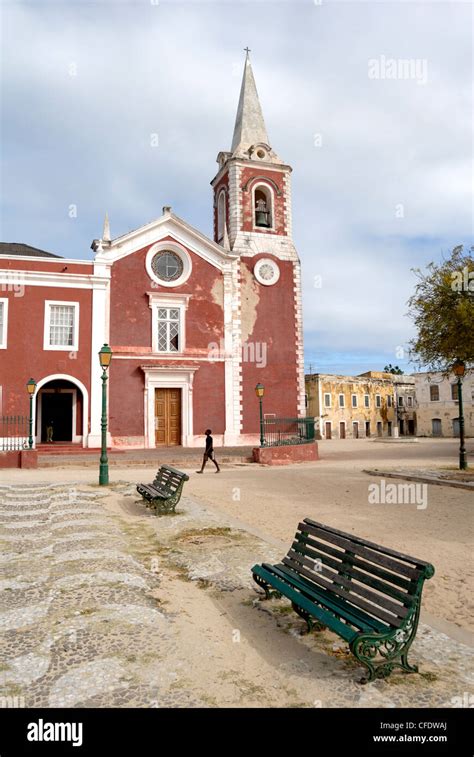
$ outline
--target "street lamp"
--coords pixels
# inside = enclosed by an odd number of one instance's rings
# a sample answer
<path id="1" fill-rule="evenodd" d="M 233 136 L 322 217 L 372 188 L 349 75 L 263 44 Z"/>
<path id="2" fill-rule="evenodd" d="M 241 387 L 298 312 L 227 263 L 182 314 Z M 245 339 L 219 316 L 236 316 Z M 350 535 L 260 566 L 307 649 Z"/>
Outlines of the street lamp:
<path id="1" fill-rule="evenodd" d="M 99 485 L 107 485 L 109 482 L 109 476 L 107 450 L 107 399 L 106 384 L 108 376 L 107 373 L 112 357 L 112 350 L 108 344 L 104 344 L 99 353 L 100 366 L 103 370 L 102 375 L 102 404 L 101 427 L 101 453 L 100 462 Z"/>
<path id="2" fill-rule="evenodd" d="M 30 400 L 29 425 L 29 437 L 28 442 L 30 450 L 33 448 L 33 399 L 37 385 L 35 380 L 32 378 L 30 378 L 26 385 Z"/>
<path id="3" fill-rule="evenodd" d="M 260 418 L 260 447 L 263 447 L 265 442 L 264 435 L 263 408 L 262 403 L 262 399 L 264 395 L 264 390 L 265 392 L 264 386 L 260 383 L 258 383 L 255 388 L 255 393 L 259 400 Z"/>
<path id="4" fill-rule="evenodd" d="M 465 373 L 465 363 L 458 358 L 453 365 L 453 371 L 457 377 L 458 396 L 459 406 L 459 426 L 460 438 L 459 461 L 459 468 L 462 470 L 466 470 L 468 466 L 467 465 L 464 431 L 464 418 L 462 392 L 462 379 Z"/>

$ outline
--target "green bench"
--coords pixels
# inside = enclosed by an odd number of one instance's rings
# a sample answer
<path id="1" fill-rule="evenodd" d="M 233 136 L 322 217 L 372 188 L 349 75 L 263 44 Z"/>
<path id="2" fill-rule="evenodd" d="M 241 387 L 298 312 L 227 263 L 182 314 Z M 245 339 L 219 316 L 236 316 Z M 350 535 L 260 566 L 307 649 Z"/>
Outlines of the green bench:
<path id="1" fill-rule="evenodd" d="M 417 632 L 424 580 L 434 576 L 434 567 L 428 563 L 306 518 L 300 523 L 292 545 L 281 563 L 274 565 L 263 563 L 252 568 L 253 579 L 265 592 L 265 598 L 284 596 L 291 600 L 294 611 L 305 620 L 309 631 L 328 627 L 347 642 L 353 655 L 368 670 L 361 683 L 388 676 L 396 666 L 407 672 L 417 672 L 418 668 L 408 663 L 407 654 Z"/>
<path id="2" fill-rule="evenodd" d="M 180 499 L 185 481 L 190 480 L 188 475 L 170 466 L 161 465 L 152 484 L 138 484 L 136 488 L 138 493 L 147 501 L 146 505 L 155 510 L 155 514 L 162 514 L 174 512 L 177 505 Z"/>

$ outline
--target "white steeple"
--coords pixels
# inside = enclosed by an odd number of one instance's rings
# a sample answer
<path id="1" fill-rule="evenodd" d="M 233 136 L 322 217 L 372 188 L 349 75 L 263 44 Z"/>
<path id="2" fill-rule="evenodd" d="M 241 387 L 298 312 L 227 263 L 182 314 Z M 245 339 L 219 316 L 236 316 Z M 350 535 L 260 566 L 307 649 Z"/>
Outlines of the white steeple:
<path id="1" fill-rule="evenodd" d="M 107 242 L 111 241 L 110 230 L 110 226 L 109 221 L 108 214 L 106 211 L 104 222 L 103 232 L 102 237 L 102 241 L 107 241 Z"/>
<path id="2" fill-rule="evenodd" d="M 246 57 L 239 100 L 231 149 L 232 155 L 241 155 L 253 145 L 260 143 L 269 145 L 269 140 L 257 91 L 249 55 L 249 51 L 247 47 Z"/>

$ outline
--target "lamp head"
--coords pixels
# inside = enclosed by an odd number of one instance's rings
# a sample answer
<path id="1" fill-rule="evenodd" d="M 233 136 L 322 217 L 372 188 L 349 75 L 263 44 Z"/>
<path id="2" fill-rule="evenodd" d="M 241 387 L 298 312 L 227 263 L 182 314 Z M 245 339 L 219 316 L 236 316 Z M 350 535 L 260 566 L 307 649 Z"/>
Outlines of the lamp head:
<path id="1" fill-rule="evenodd" d="M 108 344 L 104 344 L 99 352 L 99 357 L 101 368 L 105 369 L 109 367 L 112 357 L 112 350 Z"/>
<path id="2" fill-rule="evenodd" d="M 27 387 L 28 394 L 32 395 L 35 393 L 36 387 L 36 381 L 32 378 L 30 378 L 26 385 Z"/>
<path id="3" fill-rule="evenodd" d="M 453 367 L 453 371 L 457 377 L 458 376 L 459 378 L 465 375 L 465 364 L 462 360 L 458 359 L 454 362 Z"/>
<path id="4" fill-rule="evenodd" d="M 260 383 L 258 383 L 255 388 L 256 397 L 261 398 L 264 396 L 264 390 L 265 392 L 264 386 Z"/>

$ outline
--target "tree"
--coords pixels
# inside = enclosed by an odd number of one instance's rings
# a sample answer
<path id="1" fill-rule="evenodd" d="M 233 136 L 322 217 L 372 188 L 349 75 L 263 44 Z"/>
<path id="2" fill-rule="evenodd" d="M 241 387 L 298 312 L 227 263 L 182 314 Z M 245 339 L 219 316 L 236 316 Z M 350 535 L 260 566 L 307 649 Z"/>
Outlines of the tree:
<path id="1" fill-rule="evenodd" d="M 474 364 L 474 271 L 473 246 L 466 253 L 461 245 L 454 248 L 449 259 L 443 260 L 441 264 L 430 263 L 424 273 L 419 269 L 413 269 L 419 280 L 414 293 L 408 302 L 409 316 L 413 319 L 418 335 L 410 341 L 410 350 L 413 361 L 422 367 L 448 372 L 456 359 L 462 360 L 468 366 Z"/>
<path id="2" fill-rule="evenodd" d="M 390 364 L 385 366 L 384 368 L 384 372 L 399 375 L 401 375 L 405 372 L 403 370 L 398 367 L 400 366 L 394 366 L 393 367 L 391 363 Z"/>

